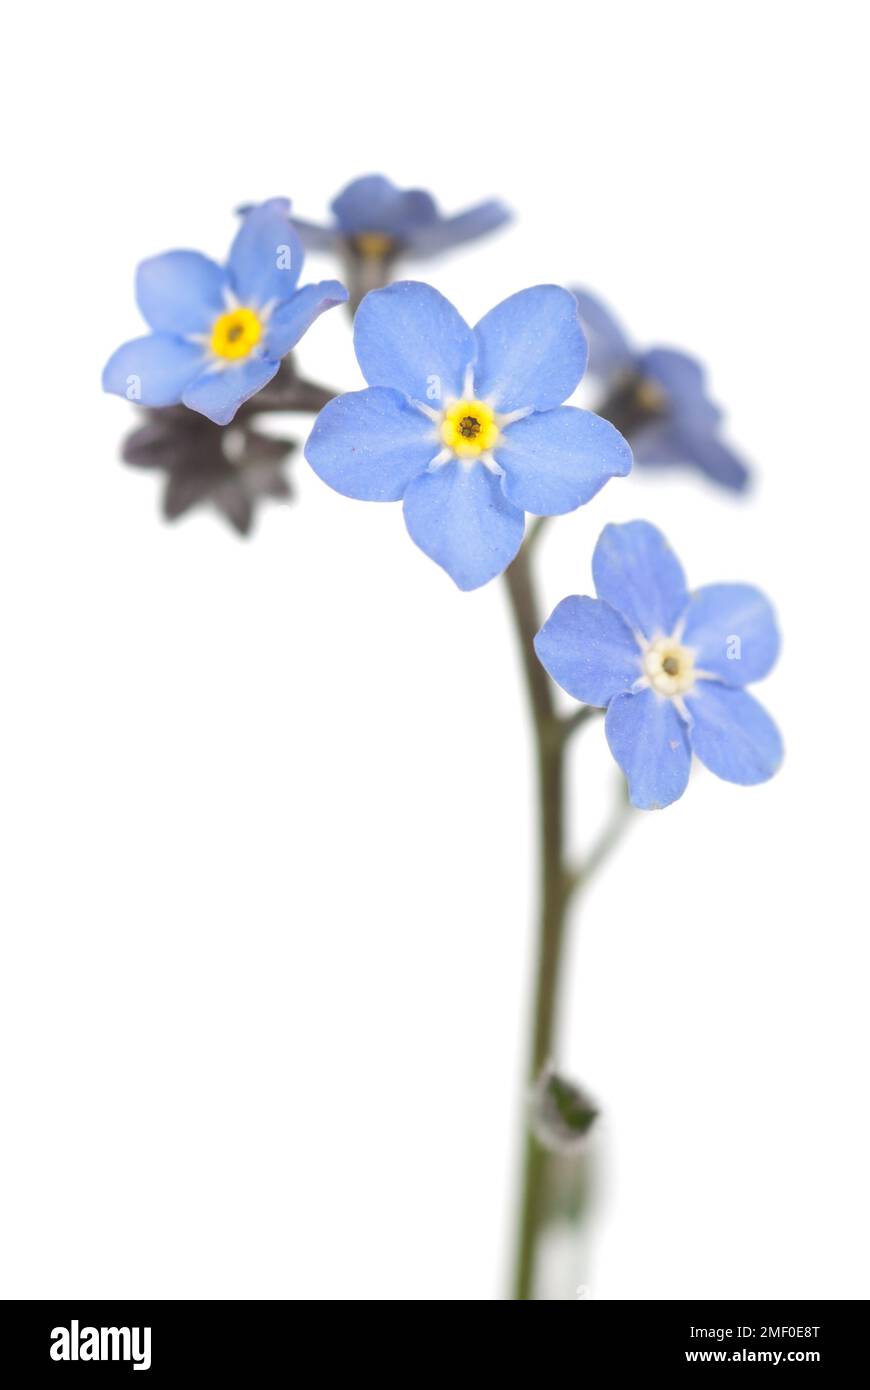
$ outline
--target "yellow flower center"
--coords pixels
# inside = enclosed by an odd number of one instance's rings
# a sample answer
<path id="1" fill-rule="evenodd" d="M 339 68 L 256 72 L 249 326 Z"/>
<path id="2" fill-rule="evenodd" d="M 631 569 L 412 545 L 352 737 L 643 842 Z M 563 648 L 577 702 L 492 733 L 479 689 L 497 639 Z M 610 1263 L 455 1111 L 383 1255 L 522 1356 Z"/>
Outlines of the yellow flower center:
<path id="1" fill-rule="evenodd" d="M 483 402 L 476 400 L 462 400 L 456 402 L 444 411 L 441 424 L 441 437 L 444 445 L 460 457 L 472 458 L 492 449 L 499 438 L 499 431 L 493 410 Z"/>
<path id="2" fill-rule="evenodd" d="M 644 672 L 654 690 L 663 695 L 674 696 L 686 693 L 693 685 L 695 680 L 694 655 L 691 649 L 682 646 L 672 638 L 660 638 L 650 644 L 645 651 L 643 660 Z"/>
<path id="3" fill-rule="evenodd" d="M 263 326 L 257 314 L 249 308 L 240 307 L 222 315 L 216 321 L 213 328 L 210 346 L 213 354 L 227 360 L 235 360 L 245 357 L 260 342 L 263 335 Z"/>
<path id="4" fill-rule="evenodd" d="M 375 231 L 358 233 L 352 239 L 354 248 L 362 257 L 377 259 L 385 258 L 390 254 L 394 247 L 393 239 L 385 233 Z"/>
<path id="5" fill-rule="evenodd" d="M 638 406 L 642 409 L 651 413 L 658 414 L 663 413 L 667 406 L 667 398 L 665 393 L 657 383 L 647 378 L 641 378 L 637 384 L 635 393 Z"/>

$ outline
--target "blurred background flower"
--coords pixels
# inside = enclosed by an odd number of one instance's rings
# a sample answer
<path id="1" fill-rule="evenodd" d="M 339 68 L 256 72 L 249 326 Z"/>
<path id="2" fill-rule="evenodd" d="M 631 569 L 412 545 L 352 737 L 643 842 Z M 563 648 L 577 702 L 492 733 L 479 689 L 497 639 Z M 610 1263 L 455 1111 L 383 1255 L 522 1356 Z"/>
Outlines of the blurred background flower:
<path id="1" fill-rule="evenodd" d="M 454 215 L 443 216 L 430 192 L 420 189 L 400 189 L 380 173 L 351 180 L 329 205 L 334 218 L 331 224 L 319 224 L 294 217 L 293 222 L 306 248 L 331 251 L 343 257 L 353 310 L 366 292 L 389 283 L 397 259 L 425 259 L 495 230 L 511 220 L 511 213 L 503 203 L 491 198 Z"/>
<path id="2" fill-rule="evenodd" d="M 197 506 L 211 504 L 237 532 L 246 536 L 251 530 L 258 502 L 265 499 L 286 500 L 292 493 L 283 471 L 283 463 L 297 446 L 296 442 L 268 436 L 243 423 L 224 428 L 183 407 L 172 407 L 162 411 L 149 411 L 147 421 L 126 438 L 122 454 L 124 461 L 136 467 L 163 471 L 166 476 L 162 505 L 163 516 L 173 521 Z"/>
<path id="3" fill-rule="evenodd" d="M 596 409 L 630 439 L 635 460 L 641 466 L 684 465 L 695 468 L 720 485 L 737 492 L 745 490 L 751 478 L 746 463 L 718 437 L 723 412 L 707 397 L 704 369 L 698 359 L 670 348 L 634 349 L 613 313 L 587 290 L 574 289 L 590 348 L 589 374 L 602 382 L 606 395 Z"/>
<path id="4" fill-rule="evenodd" d="M 134 467 L 159 471 L 166 475 L 161 509 L 168 520 L 175 520 L 197 506 L 213 506 L 241 536 L 250 534 L 259 502 L 269 500 L 286 501 L 292 493 L 284 473 L 285 462 L 298 446 L 296 441 L 267 434 L 259 426 L 259 417 L 266 411 L 291 411 L 315 413 L 333 396 L 329 390 L 297 377 L 291 356 L 286 357 L 273 381 L 251 402 L 242 407 L 231 426 L 218 426 L 202 415 L 183 406 L 147 411 L 145 422 L 127 436 L 122 449 L 123 460 Z"/>

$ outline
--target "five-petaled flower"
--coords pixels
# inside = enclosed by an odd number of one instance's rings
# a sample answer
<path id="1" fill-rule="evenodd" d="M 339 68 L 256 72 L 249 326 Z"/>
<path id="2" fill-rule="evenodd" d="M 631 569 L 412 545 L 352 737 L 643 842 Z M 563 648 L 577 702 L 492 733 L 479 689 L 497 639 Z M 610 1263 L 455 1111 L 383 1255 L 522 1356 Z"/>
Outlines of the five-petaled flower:
<path id="1" fill-rule="evenodd" d="M 601 302 L 584 290 L 574 290 L 590 346 L 589 373 L 604 382 L 608 396 L 599 409 L 629 437 L 637 464 L 653 466 L 684 465 L 694 467 L 717 483 L 736 492 L 744 490 L 751 476 L 744 462 L 717 437 L 723 413 L 707 396 L 704 369 L 695 358 L 676 350 L 660 347 L 640 351 L 633 348 L 617 320 Z"/>
<path id="2" fill-rule="evenodd" d="M 402 190 L 382 175 L 368 175 L 353 180 L 331 202 L 334 224 L 325 226 L 294 218 L 294 223 L 305 245 L 311 249 L 352 252 L 364 258 L 388 261 L 399 254 L 423 258 L 486 234 L 510 220 L 510 213 L 500 201 L 489 200 L 476 205 L 459 214 L 446 217 L 441 214 L 431 194 L 421 189 Z"/>
<path id="3" fill-rule="evenodd" d="M 153 333 L 123 344 L 110 359 L 103 372 L 103 388 L 146 406 L 165 407 L 182 403 L 222 426 L 232 420 L 240 405 L 267 384 L 278 371 L 280 362 L 322 312 L 347 300 L 347 291 L 334 279 L 296 289 L 304 258 L 300 240 L 289 220 L 289 200 L 278 197 L 248 211 L 236 236 L 225 269 L 199 252 L 175 250 L 142 262 L 137 271 L 136 292 L 138 305 Z"/>
<path id="4" fill-rule="evenodd" d="M 632 451 L 614 427 L 593 413 L 562 405 L 578 384 L 586 365 L 587 347 L 573 296 L 555 284 L 523 290 L 494 307 L 472 330 L 441 293 L 426 284 L 405 281 L 366 295 L 355 319 L 355 351 L 369 389 L 338 396 L 318 416 L 306 447 L 306 457 L 323 481 L 348 497 L 372 501 L 403 501 L 405 521 L 413 541 L 448 572 L 461 589 L 472 590 L 504 571 L 523 540 L 524 511 L 544 516 L 566 513 L 589 501 L 611 477 L 628 474 Z"/>
<path id="5" fill-rule="evenodd" d="M 746 584 L 712 584 L 689 593 L 679 561 L 657 528 L 644 521 L 605 526 L 593 555 L 593 575 L 598 598 L 572 596 L 560 602 L 535 639 L 537 655 L 552 678 L 574 698 L 607 709 L 605 730 L 612 753 L 627 777 L 632 804 L 642 809 L 660 808 L 680 798 L 688 782 L 692 753 L 720 778 L 747 786 L 770 779 L 782 761 L 782 738 L 767 712 L 743 687 L 764 677 L 775 663 L 780 639 L 772 607 L 760 590 Z"/>

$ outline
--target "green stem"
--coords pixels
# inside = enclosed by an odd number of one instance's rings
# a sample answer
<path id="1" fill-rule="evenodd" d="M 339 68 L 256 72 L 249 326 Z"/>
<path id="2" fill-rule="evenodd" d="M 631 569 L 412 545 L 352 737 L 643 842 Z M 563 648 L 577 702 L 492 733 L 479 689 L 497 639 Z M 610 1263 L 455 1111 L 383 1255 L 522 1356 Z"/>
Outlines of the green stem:
<path id="1" fill-rule="evenodd" d="M 533 715 L 537 764 L 539 808 L 539 915 L 537 975 L 528 1080 L 533 1082 L 551 1055 L 555 1028 L 558 982 L 566 912 L 573 884 L 565 860 L 564 773 L 565 723 L 556 712 L 550 680 L 534 653 L 533 640 L 542 623 L 530 563 L 530 548 L 525 544 L 505 575 Z M 536 1245 L 542 1211 L 546 1153 L 527 1130 L 514 1297 L 523 1300 L 532 1299 Z"/>
<path id="2" fill-rule="evenodd" d="M 601 711 L 585 705 L 564 719 L 556 710 L 551 682 L 535 653 L 533 642 L 542 622 L 531 564 L 532 555 L 543 527 L 535 526 L 505 576 L 513 620 L 519 644 L 534 725 L 539 809 L 539 866 L 537 959 L 528 1083 L 532 1085 L 553 1055 L 556 1030 L 559 982 L 568 908 L 574 893 L 585 883 L 617 841 L 627 817 L 624 804 L 606 827 L 584 866 L 576 868 L 568 863 L 565 829 L 565 754 L 572 733 Z M 545 1213 L 548 1155 L 524 1123 L 525 1153 L 517 1242 L 514 1298 L 532 1301 L 534 1294 L 536 1252 Z"/>

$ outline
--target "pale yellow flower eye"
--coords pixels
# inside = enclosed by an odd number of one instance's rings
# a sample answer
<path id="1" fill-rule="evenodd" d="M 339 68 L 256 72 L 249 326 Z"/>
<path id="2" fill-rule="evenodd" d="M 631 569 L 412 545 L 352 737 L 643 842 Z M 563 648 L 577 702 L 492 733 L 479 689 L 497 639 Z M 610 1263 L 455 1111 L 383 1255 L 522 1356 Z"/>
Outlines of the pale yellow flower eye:
<path id="1" fill-rule="evenodd" d="M 695 683 L 694 652 L 671 637 L 654 640 L 645 650 L 643 660 L 644 673 L 653 689 L 662 695 L 675 696 L 685 694 Z"/>

